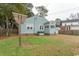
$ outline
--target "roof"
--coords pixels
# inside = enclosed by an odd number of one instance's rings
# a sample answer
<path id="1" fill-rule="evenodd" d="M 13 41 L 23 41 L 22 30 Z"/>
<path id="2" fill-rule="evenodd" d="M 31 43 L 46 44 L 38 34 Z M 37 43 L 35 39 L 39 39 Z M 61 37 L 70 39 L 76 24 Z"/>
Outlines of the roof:
<path id="1" fill-rule="evenodd" d="M 30 20 L 32 20 L 40 23 L 40 22 L 44 24 L 45 23 L 49 21 L 44 17 L 41 17 L 36 15 L 28 18 L 25 18 L 27 19 L 23 22 L 25 23 Z M 37 20 L 39 21 L 36 21 Z"/>
<path id="2" fill-rule="evenodd" d="M 79 25 L 70 25 L 73 26 L 78 26 L 79 28 Z"/>
<path id="3" fill-rule="evenodd" d="M 26 19 L 37 18 L 41 18 L 47 20 L 46 18 L 35 15 L 36 16 L 33 16 Z"/>
<path id="4" fill-rule="evenodd" d="M 54 21 L 49 21 L 44 24 L 51 24 L 49 23 L 53 24 L 56 22 Z"/>
<path id="5" fill-rule="evenodd" d="M 70 20 L 66 20 L 62 21 L 63 23 L 68 22 L 79 22 L 79 19 L 72 19 Z"/>

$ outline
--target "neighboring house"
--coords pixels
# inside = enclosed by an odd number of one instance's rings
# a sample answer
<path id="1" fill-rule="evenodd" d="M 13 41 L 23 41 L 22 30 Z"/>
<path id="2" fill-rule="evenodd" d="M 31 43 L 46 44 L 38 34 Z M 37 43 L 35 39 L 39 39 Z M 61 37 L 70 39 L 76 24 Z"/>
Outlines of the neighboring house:
<path id="1" fill-rule="evenodd" d="M 79 34 L 79 19 L 70 19 L 72 20 L 68 20 L 62 21 L 61 29 L 61 33 L 66 34 Z"/>
<path id="2" fill-rule="evenodd" d="M 54 28 L 56 27 L 53 26 L 49 29 L 50 28 L 46 29 L 46 24 L 44 24 L 48 22 L 47 19 L 43 18 L 45 17 L 34 16 L 29 18 L 27 18 L 24 22 L 24 23 L 19 25 L 21 25 L 21 34 L 36 34 L 40 32 L 43 32 L 45 34 L 47 30 L 48 32 L 46 33 L 53 34 L 55 33 L 55 29 Z M 54 24 L 52 23 L 50 24 L 49 25 L 50 25 Z M 49 26 L 49 27 L 50 27 L 51 26 Z"/>
<path id="3" fill-rule="evenodd" d="M 45 34 L 58 34 L 58 27 L 56 27 L 56 22 L 54 21 L 51 21 L 47 22 L 44 24 L 45 27 L 44 32 L 45 30 Z"/>

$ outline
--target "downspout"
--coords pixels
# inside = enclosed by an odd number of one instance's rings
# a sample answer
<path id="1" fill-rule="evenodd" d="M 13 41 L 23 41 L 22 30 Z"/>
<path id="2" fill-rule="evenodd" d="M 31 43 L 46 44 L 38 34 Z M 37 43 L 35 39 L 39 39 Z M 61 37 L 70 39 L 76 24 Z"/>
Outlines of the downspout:
<path id="1" fill-rule="evenodd" d="M 35 16 L 34 18 L 34 35 L 35 33 Z"/>
<path id="2" fill-rule="evenodd" d="M 37 18 L 35 15 L 34 20 L 34 35 L 35 33 L 35 21 Z"/>

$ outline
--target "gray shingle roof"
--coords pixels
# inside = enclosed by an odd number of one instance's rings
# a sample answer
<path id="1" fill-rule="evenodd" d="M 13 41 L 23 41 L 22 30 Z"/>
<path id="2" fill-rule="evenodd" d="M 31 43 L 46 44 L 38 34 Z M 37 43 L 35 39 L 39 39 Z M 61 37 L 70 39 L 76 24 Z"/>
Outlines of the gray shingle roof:
<path id="1" fill-rule="evenodd" d="M 72 19 L 70 20 L 66 20 L 62 21 L 62 23 L 67 22 L 79 22 L 79 19 Z"/>
<path id="2" fill-rule="evenodd" d="M 48 21 L 44 24 L 48 24 L 52 23 L 52 24 L 56 22 L 54 21 Z"/>

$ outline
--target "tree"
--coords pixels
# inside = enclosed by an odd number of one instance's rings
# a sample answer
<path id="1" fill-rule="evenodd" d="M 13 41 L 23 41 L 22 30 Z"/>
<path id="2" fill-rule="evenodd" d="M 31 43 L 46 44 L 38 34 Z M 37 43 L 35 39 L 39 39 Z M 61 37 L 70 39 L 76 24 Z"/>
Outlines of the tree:
<path id="1" fill-rule="evenodd" d="M 32 3 L 28 3 L 23 6 L 27 6 L 25 7 L 28 8 L 31 12 L 33 7 Z"/>
<path id="2" fill-rule="evenodd" d="M 78 19 L 79 19 L 79 12 L 76 14 Z"/>
<path id="3" fill-rule="evenodd" d="M 32 11 L 33 7 L 34 7 L 32 3 L 28 3 L 26 4 L 22 4 L 28 9 L 25 11 L 29 11 L 27 13 L 28 17 L 34 16 L 34 13 Z"/>
<path id="4" fill-rule="evenodd" d="M 47 16 L 48 10 L 44 7 L 46 6 L 38 6 L 39 7 L 36 7 L 37 12 L 38 10 L 38 14 L 36 15 L 43 17 Z"/>
<path id="5" fill-rule="evenodd" d="M 61 19 L 60 18 L 56 18 L 55 23 L 56 21 L 56 27 L 60 27 L 61 25 Z"/>
<path id="6" fill-rule="evenodd" d="M 7 29 L 6 35 L 8 36 L 9 35 L 8 31 L 9 33 L 9 27 L 13 27 L 13 25 L 16 25 L 17 26 L 14 20 L 14 18 L 12 14 L 12 12 L 16 12 L 22 14 L 28 15 L 29 17 L 32 16 L 27 14 L 31 14 L 29 10 L 25 5 L 24 7 L 25 4 L 16 3 L 12 4 L 13 3 L 10 4 L 6 3 L 4 4 L 0 4 L 0 23 L 3 28 L 3 23 L 5 25 L 6 24 L 5 28 Z M 1 22 L 2 22 L 2 23 L 1 24 Z"/>
<path id="7" fill-rule="evenodd" d="M 70 18 L 76 20 L 74 19 L 79 19 L 79 13 L 78 12 L 74 14 L 72 13 L 70 14 Z"/>
<path id="8" fill-rule="evenodd" d="M 1 4 L 0 8 L 1 6 L 0 11 L 2 12 L 1 15 L 4 16 L 5 16 L 6 21 L 5 19 L 6 23 L 6 27 L 7 31 L 6 34 L 8 37 L 8 30 L 9 32 L 8 28 L 8 24 L 9 20 L 8 22 L 8 16 L 11 14 L 7 12 L 10 12 L 9 8 L 7 8 L 8 6 L 8 4 Z"/>

